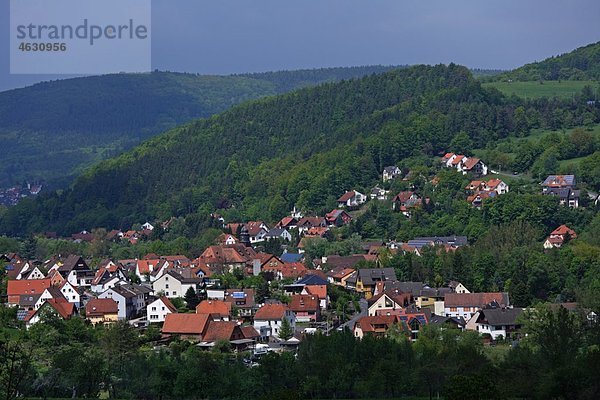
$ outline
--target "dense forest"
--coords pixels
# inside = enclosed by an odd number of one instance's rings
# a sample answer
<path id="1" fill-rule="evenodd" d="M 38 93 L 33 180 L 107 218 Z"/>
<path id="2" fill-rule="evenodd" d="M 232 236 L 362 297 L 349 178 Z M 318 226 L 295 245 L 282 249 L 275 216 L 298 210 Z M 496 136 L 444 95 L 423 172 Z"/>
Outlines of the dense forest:
<path id="1" fill-rule="evenodd" d="M 539 62 L 527 64 L 512 71 L 492 76 L 491 80 L 506 80 L 510 79 L 518 81 L 559 80 L 589 80 L 600 81 L 600 42 L 596 42 L 579 48 L 571 52 L 558 56 L 549 58 Z"/>
<path id="2" fill-rule="evenodd" d="M 87 325 L 80 317 L 65 321 L 50 314 L 28 330 L 15 330 L 19 326 L 14 310 L 2 307 L 0 317 L 0 396 L 9 400 L 18 396 L 48 398 L 95 398 L 192 399 L 264 399 L 393 398 L 416 396 L 432 399 L 441 396 L 446 400 L 523 398 L 534 399 L 598 399 L 600 386 L 597 376 L 600 366 L 600 338 L 597 325 L 589 321 L 584 313 L 569 312 L 563 308 L 540 306 L 528 312 L 523 320 L 526 337 L 516 345 L 501 342 L 495 347 L 484 347 L 477 332 L 425 327 L 414 344 L 399 328 L 391 329 L 386 338 L 367 337 L 359 341 L 349 332 L 334 333 L 330 336 L 308 335 L 297 351 L 266 355 L 254 366 L 248 362 L 249 353 L 233 353 L 228 342 L 219 342 L 209 352 L 184 341 L 175 340 L 166 346 L 153 347 L 160 336 L 157 328 L 151 327 L 142 335 L 124 321 L 108 327 Z"/>
<path id="3" fill-rule="evenodd" d="M 26 180 L 44 181 L 52 187 L 63 187 L 88 166 L 100 160 L 112 157 L 163 131 L 192 120 L 212 116 L 246 100 L 288 92 L 296 88 L 383 72 L 394 67 L 368 66 L 349 68 L 331 68 L 297 71 L 288 71 L 241 76 L 212 76 L 165 72 L 157 72 L 146 74 L 119 74 L 79 78 L 47 82 L 0 93 L 0 141 L 11 151 L 4 154 L 0 174 L 0 186 L 19 184 Z"/>
<path id="4" fill-rule="evenodd" d="M 206 215 L 215 210 L 233 208 L 244 217 L 277 220 L 295 205 L 307 211 L 319 212 L 327 209 L 341 193 L 354 187 L 368 188 L 378 180 L 383 167 L 403 161 L 410 168 L 432 163 L 432 157 L 451 149 L 467 152 L 471 148 L 485 148 L 504 138 L 527 136 L 532 128 L 558 129 L 600 122 L 600 105 L 588 105 L 582 96 L 569 100 L 526 100 L 505 97 L 494 88 L 483 88 L 465 67 L 440 65 L 411 67 L 358 79 L 326 84 L 243 104 L 219 115 L 182 126 L 148 141 L 129 152 L 95 166 L 79 177 L 71 189 L 46 195 L 36 200 L 23 202 L 3 213 L 0 232 L 11 235 L 21 235 L 50 230 L 65 234 L 95 227 L 127 228 L 134 222 L 200 213 Z"/>

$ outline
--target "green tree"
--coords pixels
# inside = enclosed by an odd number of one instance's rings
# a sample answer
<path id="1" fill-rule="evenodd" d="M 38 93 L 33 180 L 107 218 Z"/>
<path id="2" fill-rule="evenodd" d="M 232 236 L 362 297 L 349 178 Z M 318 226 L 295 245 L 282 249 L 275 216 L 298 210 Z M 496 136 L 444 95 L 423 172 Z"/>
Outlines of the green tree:
<path id="1" fill-rule="evenodd" d="M 287 317 L 282 318 L 282 323 L 279 332 L 279 337 L 284 340 L 286 340 L 290 339 L 293 335 L 293 333 L 294 333 Z"/>
<path id="2" fill-rule="evenodd" d="M 195 310 L 196 307 L 199 303 L 200 302 L 197 294 L 193 287 L 189 287 L 184 296 L 185 301 L 188 309 L 191 310 Z"/>

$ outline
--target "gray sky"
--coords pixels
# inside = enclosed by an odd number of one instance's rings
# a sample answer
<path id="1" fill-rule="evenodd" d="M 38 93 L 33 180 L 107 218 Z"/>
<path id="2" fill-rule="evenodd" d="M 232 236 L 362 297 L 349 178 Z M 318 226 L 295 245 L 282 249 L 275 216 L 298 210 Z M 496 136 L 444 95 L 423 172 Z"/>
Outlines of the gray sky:
<path id="1" fill-rule="evenodd" d="M 564 52 L 600 40 L 600 0 L 431 0 L 215 0 L 152 0 L 152 67 L 163 70 L 223 74 L 305 68 L 380 64 L 457 63 L 471 67 L 508 69 Z M 0 90 L 23 86 L 42 80 L 64 78 L 59 76 L 10 75 L 8 55 L 9 31 L 9 0 L 0 1 Z"/>

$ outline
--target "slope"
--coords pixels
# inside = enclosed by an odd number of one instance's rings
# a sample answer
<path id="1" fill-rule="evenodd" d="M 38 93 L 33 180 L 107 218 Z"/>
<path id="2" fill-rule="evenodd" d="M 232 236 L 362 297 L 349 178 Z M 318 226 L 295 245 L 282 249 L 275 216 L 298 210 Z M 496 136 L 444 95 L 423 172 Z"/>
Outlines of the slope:
<path id="1" fill-rule="evenodd" d="M 10 151 L 4 153 L 0 171 L 0 187 L 26 181 L 45 181 L 53 187 L 63 186 L 86 167 L 102 159 L 113 157 L 154 135 L 188 121 L 213 115 L 244 101 L 285 92 L 298 87 L 357 77 L 387 70 L 393 67 L 377 67 L 335 68 L 305 71 L 291 71 L 241 76 L 209 76 L 164 72 L 145 74 L 120 74 L 80 78 L 40 83 L 29 87 L 0 93 L 0 143 Z"/>

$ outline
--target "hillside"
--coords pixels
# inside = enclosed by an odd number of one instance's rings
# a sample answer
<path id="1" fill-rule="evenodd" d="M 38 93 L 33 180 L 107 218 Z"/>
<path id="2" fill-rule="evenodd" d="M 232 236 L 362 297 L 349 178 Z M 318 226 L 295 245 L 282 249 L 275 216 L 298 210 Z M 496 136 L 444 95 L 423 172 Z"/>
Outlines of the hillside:
<path id="1" fill-rule="evenodd" d="M 77 180 L 72 189 L 33 201 L 26 201 L 6 213 L 0 227 L 2 233 L 19 234 L 48 230 L 71 233 L 84 228 L 99 227 L 112 228 L 130 226 L 134 221 L 192 214 L 206 215 L 215 209 L 233 207 L 246 216 L 269 219 L 280 217 L 296 204 L 307 210 L 319 211 L 331 205 L 339 194 L 357 185 L 365 187 L 376 182 L 383 167 L 409 157 L 430 157 L 448 149 L 448 144 L 458 145 L 467 131 L 469 141 L 477 148 L 485 147 L 489 142 L 515 134 L 515 126 L 528 131 L 516 109 L 523 104 L 505 99 L 498 91 L 483 89 L 465 67 L 452 66 L 421 66 L 393 71 L 356 80 L 334 83 L 255 101 L 238 106 L 217 116 L 180 127 L 150 140 L 131 151 L 92 168 Z M 524 104 L 537 116 L 535 123 L 543 126 L 579 122 L 586 111 L 585 103 L 575 108 L 556 101 Z M 566 117 L 557 121 L 557 113 Z"/>
<path id="2" fill-rule="evenodd" d="M 494 76 L 493 80 L 533 81 L 546 80 L 592 80 L 596 81 L 600 80 L 600 42 L 596 42 L 576 49 L 568 53 L 553 57 L 551 57 L 539 62 L 530 63 L 511 71 Z"/>
<path id="3" fill-rule="evenodd" d="M 120 74 L 80 78 L 40 83 L 29 87 L 0 93 L 0 142 L 12 151 L 4 153 L 0 171 L 0 187 L 30 181 L 44 180 L 53 187 L 62 187 L 86 167 L 100 160 L 113 157 L 156 134 L 194 119 L 208 117 L 247 100 L 286 92 L 296 88 L 333 81 L 358 77 L 388 70 L 394 67 L 375 66 L 371 67 L 339 68 L 279 72 L 241 76 L 209 76 L 163 72 L 144 74 Z"/>

